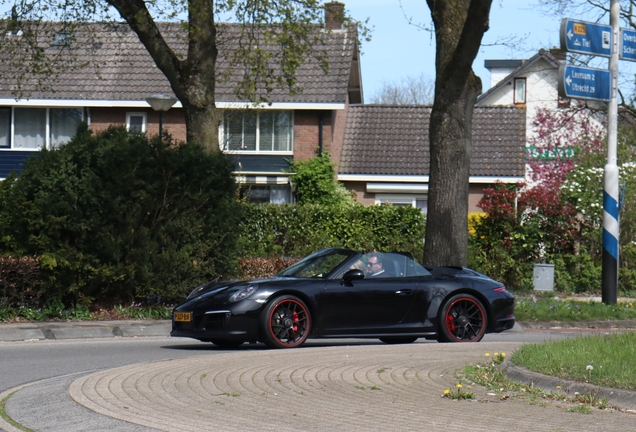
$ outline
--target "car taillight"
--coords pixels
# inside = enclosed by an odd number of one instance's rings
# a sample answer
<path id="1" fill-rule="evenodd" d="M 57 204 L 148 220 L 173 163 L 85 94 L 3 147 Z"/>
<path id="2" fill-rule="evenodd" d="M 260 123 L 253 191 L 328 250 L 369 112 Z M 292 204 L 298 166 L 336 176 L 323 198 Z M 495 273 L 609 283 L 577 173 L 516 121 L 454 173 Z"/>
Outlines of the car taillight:
<path id="1" fill-rule="evenodd" d="M 505 294 L 509 294 L 509 293 L 504 285 L 500 287 L 494 288 L 494 291 L 498 293 Z"/>

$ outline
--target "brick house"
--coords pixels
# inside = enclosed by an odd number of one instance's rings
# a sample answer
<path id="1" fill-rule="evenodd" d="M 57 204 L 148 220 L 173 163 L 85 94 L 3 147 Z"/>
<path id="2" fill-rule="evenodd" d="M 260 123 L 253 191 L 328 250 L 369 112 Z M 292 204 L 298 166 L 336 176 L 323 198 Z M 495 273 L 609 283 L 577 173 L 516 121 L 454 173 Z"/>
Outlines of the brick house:
<path id="1" fill-rule="evenodd" d="M 419 208 L 426 213 L 429 176 L 429 123 L 431 106 L 401 105 L 349 105 L 338 178 L 348 189 L 355 191 L 356 201 L 365 204 L 390 203 L 394 205 L 406 205 Z M 472 134 L 472 152 L 469 183 L 469 212 L 480 212 L 477 204 L 483 195 L 483 189 L 497 182 L 514 183 L 524 180 L 526 119 L 525 110 L 512 107 L 476 107 L 473 115 Z"/>
<path id="2" fill-rule="evenodd" d="M 100 131 L 113 124 L 153 135 L 159 132 L 159 113 L 152 110 L 146 100 L 150 95 L 161 94 L 174 96 L 168 83 L 134 33 L 126 24 L 93 24 L 77 29 L 77 34 L 53 33 L 45 46 L 47 50 L 66 50 L 78 63 L 89 62 L 88 66 L 78 70 L 60 68 L 58 76 L 50 78 L 50 89 L 43 89 L 30 82 L 22 83 L 23 96 L 15 100 L 19 77 L 11 68 L 11 62 L 0 62 L 0 153 L 0 180 L 13 171 L 20 172 L 26 159 L 44 148 L 54 148 L 70 139 L 81 121 L 86 121 L 93 131 Z M 275 89 L 268 97 L 270 103 L 255 107 L 237 99 L 233 92 L 235 85 L 231 78 L 217 82 L 216 93 L 217 108 L 223 109 L 224 115 L 219 134 L 222 149 L 236 162 L 235 176 L 239 182 L 248 185 L 248 195 L 253 201 L 270 202 L 289 202 L 293 199 L 287 170 L 291 159 L 306 159 L 314 156 L 317 148 L 330 152 L 334 161 L 340 160 L 348 103 L 362 103 L 362 90 L 356 29 L 344 26 L 337 18 L 344 9 L 344 3 L 327 3 L 324 23 L 315 27 L 324 37 L 325 44 L 317 48 L 326 52 L 330 70 L 326 75 L 314 58 L 309 59 L 297 72 L 298 87 L 303 90 L 293 95 L 283 89 Z M 178 140 L 185 140 L 185 121 L 181 106 L 179 102 L 162 115 L 162 128 Z M 224 50 L 231 50 L 237 25 L 225 24 L 219 34 L 223 35 L 218 61 L 220 76 L 229 70 Z M 185 51 L 179 23 L 160 23 L 171 47 Z M 19 32 L 4 37 L 21 38 Z M 82 37 L 84 31 L 92 37 Z"/>

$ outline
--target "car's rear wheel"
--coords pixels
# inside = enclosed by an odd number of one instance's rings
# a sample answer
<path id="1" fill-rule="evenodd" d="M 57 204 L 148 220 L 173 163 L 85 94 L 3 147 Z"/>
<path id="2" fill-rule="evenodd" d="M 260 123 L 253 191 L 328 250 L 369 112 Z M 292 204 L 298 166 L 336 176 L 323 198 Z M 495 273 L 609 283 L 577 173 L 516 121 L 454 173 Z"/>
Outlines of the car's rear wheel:
<path id="1" fill-rule="evenodd" d="M 438 342 L 477 342 L 481 340 L 485 334 L 487 322 L 487 315 L 484 307 L 480 301 L 475 297 L 469 294 L 457 294 L 447 300 L 441 310 L 438 337 Z"/>
<path id="2" fill-rule="evenodd" d="M 387 344 L 407 344 L 415 342 L 418 338 L 419 337 L 408 337 L 404 336 L 406 337 L 387 337 L 379 338 L 380 340 L 381 341 Z"/>
<path id="3" fill-rule="evenodd" d="M 221 348 L 234 348 L 238 347 L 244 343 L 243 341 L 227 340 L 223 340 L 213 339 L 209 341 L 215 345 Z"/>
<path id="4" fill-rule="evenodd" d="M 263 341 L 269 348 L 293 348 L 302 345 L 306 340 L 311 329 L 311 317 L 308 309 L 304 302 L 297 297 L 288 295 L 279 297 L 271 301 L 266 307 L 262 313 L 261 318 L 261 328 Z"/>

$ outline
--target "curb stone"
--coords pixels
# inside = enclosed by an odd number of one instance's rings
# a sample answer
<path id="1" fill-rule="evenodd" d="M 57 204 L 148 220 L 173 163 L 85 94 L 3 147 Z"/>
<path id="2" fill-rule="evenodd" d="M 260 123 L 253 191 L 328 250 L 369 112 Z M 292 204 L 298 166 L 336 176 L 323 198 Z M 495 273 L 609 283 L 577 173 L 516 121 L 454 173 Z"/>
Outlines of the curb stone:
<path id="1" fill-rule="evenodd" d="M 615 407 L 631 411 L 636 410 L 636 391 L 625 390 L 605 387 L 574 381 L 562 379 L 546 375 L 531 371 L 522 367 L 512 365 L 509 360 L 505 360 L 501 368 L 504 374 L 510 379 L 524 384 L 533 386 L 545 391 L 566 395 L 573 396 L 577 393 L 584 395 L 598 395 L 598 397 L 607 399 L 609 405 Z"/>

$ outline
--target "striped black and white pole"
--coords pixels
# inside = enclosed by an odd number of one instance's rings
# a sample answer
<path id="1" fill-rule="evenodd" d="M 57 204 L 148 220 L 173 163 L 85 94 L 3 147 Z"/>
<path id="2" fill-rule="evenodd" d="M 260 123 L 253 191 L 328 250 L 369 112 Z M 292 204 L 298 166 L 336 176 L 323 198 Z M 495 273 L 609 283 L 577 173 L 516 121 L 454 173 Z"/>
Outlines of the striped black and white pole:
<path id="1" fill-rule="evenodd" d="M 617 126 L 618 110 L 617 97 L 619 52 L 620 0 L 611 0 L 610 7 L 610 24 L 612 28 L 614 45 L 609 62 L 609 68 L 611 75 L 611 96 L 608 108 L 608 129 L 607 162 L 604 168 L 603 219 L 602 300 L 606 304 L 616 304 L 617 300 L 619 249 L 619 172 L 617 164 Z"/>

